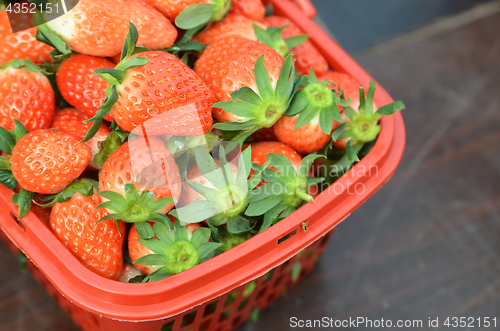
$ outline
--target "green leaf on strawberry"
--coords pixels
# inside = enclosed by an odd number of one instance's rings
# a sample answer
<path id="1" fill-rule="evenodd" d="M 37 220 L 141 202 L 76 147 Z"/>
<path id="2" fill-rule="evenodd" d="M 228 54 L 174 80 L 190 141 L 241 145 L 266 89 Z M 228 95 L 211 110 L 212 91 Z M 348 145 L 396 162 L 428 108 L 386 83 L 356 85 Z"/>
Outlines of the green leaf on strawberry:
<path id="1" fill-rule="evenodd" d="M 67 201 L 71 199 L 75 193 L 79 193 L 85 197 L 93 195 L 95 190 L 98 190 L 99 185 L 97 181 L 87 178 L 82 179 L 76 179 L 68 186 L 62 191 L 56 194 L 40 197 L 38 198 L 42 201 L 49 201 L 45 204 L 42 204 L 35 202 L 38 205 L 42 207 L 48 207 L 52 206 L 56 203 L 62 203 Z"/>
<path id="2" fill-rule="evenodd" d="M 277 51 L 283 58 L 287 57 L 291 48 L 295 47 L 304 43 L 309 37 L 307 34 L 299 35 L 295 36 L 285 39 L 282 38 L 282 33 L 284 29 L 288 27 L 288 25 L 283 26 L 278 28 L 274 27 L 269 27 L 265 29 L 253 23 L 254 32 L 259 42 L 263 43 Z"/>
<path id="3" fill-rule="evenodd" d="M 175 21 L 176 26 L 185 30 L 195 29 L 206 26 L 208 24 L 222 20 L 229 10 L 232 1 L 226 0 L 212 0 L 207 3 L 201 3 L 192 5 L 183 10 L 176 18 Z"/>
<path id="4" fill-rule="evenodd" d="M 232 101 L 224 101 L 214 104 L 213 107 L 222 109 L 245 119 L 244 121 L 231 123 L 215 123 L 214 128 L 222 130 L 241 131 L 231 140 L 242 145 L 245 139 L 258 130 L 265 127 L 270 127 L 275 124 L 278 120 L 285 112 L 290 105 L 292 99 L 299 87 L 294 83 L 295 75 L 294 63 L 292 54 L 287 56 L 283 65 L 275 88 L 273 88 L 269 75 L 264 65 L 264 54 L 255 62 L 254 72 L 257 92 L 248 87 L 244 87 L 236 91 L 231 94 Z"/>
<path id="5" fill-rule="evenodd" d="M 181 272 L 191 268 L 207 260 L 212 257 L 217 249 L 223 245 L 219 243 L 209 242 L 211 231 L 207 228 L 198 228 L 189 239 L 188 230 L 186 226 L 181 226 L 179 221 L 176 221 L 173 233 L 164 225 L 160 223 L 155 223 L 153 229 L 157 239 L 138 239 L 140 243 L 155 253 L 144 256 L 134 261 L 134 264 L 162 266 L 159 269 L 145 278 L 143 282 L 149 282 L 159 280 Z"/>
<path id="6" fill-rule="evenodd" d="M 339 139 L 349 139 L 346 148 L 347 155 L 350 161 L 360 161 L 353 147 L 358 144 L 362 144 L 370 142 L 376 139 L 381 129 L 379 121 L 383 115 L 390 115 L 405 108 L 405 106 L 401 101 L 397 101 L 384 106 L 377 111 L 374 110 L 373 97 L 375 92 L 376 86 L 374 82 L 370 80 L 370 86 L 365 99 L 365 92 L 363 87 L 359 88 L 360 104 L 358 111 L 350 107 L 345 107 L 345 114 L 349 120 L 337 128 L 332 134 L 332 140 L 335 141 Z"/>
<path id="7" fill-rule="evenodd" d="M 328 81 L 324 80 L 320 82 L 311 68 L 310 74 L 306 77 L 302 84 L 303 89 L 299 90 L 296 94 L 289 108 L 285 113 L 285 116 L 299 116 L 295 125 L 294 129 L 297 129 L 308 123 L 318 115 L 320 127 L 325 134 L 331 135 L 333 127 L 333 121 L 343 123 L 344 121 L 340 115 L 339 106 L 347 107 L 351 102 L 340 99 L 335 92 L 328 87 Z"/>
<path id="8" fill-rule="evenodd" d="M 111 213 L 98 221 L 100 222 L 111 219 L 118 219 L 130 223 L 139 223 L 148 221 L 161 223 L 169 227 L 172 227 L 172 223 L 166 215 L 158 213 L 157 212 L 166 206 L 174 202 L 174 198 L 164 198 L 156 200 L 154 194 L 151 192 L 146 190 L 139 194 L 135 185 L 129 183 L 125 185 L 125 197 L 113 191 L 102 191 L 98 194 L 110 201 L 103 202 L 97 208 L 106 208 Z"/>
<path id="9" fill-rule="evenodd" d="M 267 154 L 267 158 L 274 169 L 260 166 L 254 164 L 254 168 L 261 171 L 263 180 L 267 183 L 251 191 L 250 194 L 249 205 L 244 215 L 253 217 L 256 216 L 264 215 L 264 220 L 259 232 L 262 232 L 280 219 L 289 215 L 299 207 L 302 203 L 313 201 L 313 197 L 307 193 L 308 189 L 313 185 L 317 183 L 318 178 L 308 177 L 309 170 L 315 160 L 324 156 L 315 154 L 311 154 L 303 159 L 298 170 L 294 167 L 288 158 L 280 154 L 275 153 Z"/>
<path id="10" fill-rule="evenodd" d="M 242 216 L 248 202 L 247 196 L 249 191 L 248 181 L 247 180 L 251 170 L 251 150 L 248 149 L 242 152 L 238 160 L 237 170 L 234 169 L 236 165 L 230 165 L 226 156 L 233 151 L 229 143 L 226 150 L 223 145 L 219 145 L 218 150 L 218 160 L 220 167 L 205 148 L 199 146 L 195 148 L 195 153 L 196 165 L 206 180 L 205 184 L 190 180 L 186 178 L 186 181 L 190 188 L 202 196 L 203 200 L 196 200 L 191 202 L 185 206 L 177 209 L 174 213 L 182 220 L 187 223 L 197 223 L 208 219 L 210 224 L 215 227 L 227 223 L 229 229 L 235 233 L 248 232 L 252 227 L 249 220 Z"/>

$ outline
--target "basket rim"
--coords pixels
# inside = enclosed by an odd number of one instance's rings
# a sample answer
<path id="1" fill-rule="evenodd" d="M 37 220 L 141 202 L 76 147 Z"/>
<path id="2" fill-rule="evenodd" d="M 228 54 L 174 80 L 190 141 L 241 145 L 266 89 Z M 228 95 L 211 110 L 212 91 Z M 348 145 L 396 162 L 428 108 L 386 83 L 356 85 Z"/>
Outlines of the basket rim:
<path id="1" fill-rule="evenodd" d="M 372 150 L 357 164 L 335 183 L 344 187 L 342 193 L 336 194 L 332 186 L 319 195 L 313 203 L 308 203 L 285 219 L 240 245 L 191 269 L 158 282 L 142 284 L 122 283 L 100 277 L 84 267 L 34 214 L 30 213 L 21 222 L 26 232 L 15 222 L 1 225 L 5 233 L 30 259 L 59 291 L 72 302 L 88 311 L 114 319 L 130 321 L 144 321 L 162 319 L 176 315 L 217 297 L 261 276 L 273 268 L 281 264 L 320 238 L 342 221 L 390 178 L 396 169 L 404 153 L 405 131 L 402 115 L 398 113 L 381 119 L 382 130 Z M 310 36 L 313 42 L 321 49 L 328 48 L 329 63 L 337 70 L 347 72 L 365 84 L 372 78 L 312 21 L 303 17 L 297 17 L 298 8 L 288 5 L 285 9 L 279 0 L 271 0 L 277 10 L 284 13 Z M 394 101 L 378 83 L 375 99 L 379 105 Z M 11 190 L 1 187 L 0 198 L 6 200 L 11 211 L 15 213 L 16 208 L 10 201 Z M 347 194 L 345 190 L 359 183 L 363 184 L 366 190 L 364 195 Z M 297 234 L 278 246 L 277 240 L 298 228 Z M 309 230 L 305 233 L 300 226 L 305 221 L 309 221 Z M 378 168 L 376 177 L 369 175 L 374 167 Z M 325 37 L 330 40 L 324 42 Z"/>

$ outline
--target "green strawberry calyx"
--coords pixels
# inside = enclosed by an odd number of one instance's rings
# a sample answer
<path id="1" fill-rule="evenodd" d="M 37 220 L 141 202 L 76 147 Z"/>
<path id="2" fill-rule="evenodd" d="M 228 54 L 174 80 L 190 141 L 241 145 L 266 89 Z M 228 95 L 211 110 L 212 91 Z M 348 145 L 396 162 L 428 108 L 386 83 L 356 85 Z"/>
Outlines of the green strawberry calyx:
<path id="1" fill-rule="evenodd" d="M 302 88 L 295 95 L 289 108 L 284 115 L 289 117 L 298 116 L 294 129 L 297 129 L 305 125 L 318 116 L 320 127 L 325 134 L 330 135 L 332 132 L 334 122 L 345 123 L 340 114 L 339 106 L 346 107 L 350 105 L 350 100 L 348 101 L 339 98 L 335 92 L 328 87 L 329 82 L 327 80 L 319 81 L 311 68 L 310 74 L 303 79 Z"/>
<path id="2" fill-rule="evenodd" d="M 0 68 L 0 72 L 1 72 L 9 68 L 20 69 L 24 68 L 25 69 L 32 72 L 39 73 L 45 73 L 43 74 L 47 73 L 44 71 L 37 65 L 30 60 L 28 59 L 16 59 L 1 65 Z"/>
<path id="3" fill-rule="evenodd" d="M 34 203 L 42 207 L 48 207 L 52 206 L 56 203 L 62 203 L 70 200 L 77 192 L 85 197 L 88 197 L 94 194 L 98 189 L 99 185 L 97 181 L 88 178 L 76 179 L 62 191 L 58 193 L 38 198 L 47 204 L 41 204 L 36 202 Z"/>
<path id="4" fill-rule="evenodd" d="M 197 223 L 207 220 L 210 227 L 215 227 L 226 224 L 229 231 L 236 234 L 250 231 L 253 228 L 251 220 L 247 219 L 243 214 L 248 205 L 250 191 L 261 181 L 260 172 L 255 172 L 249 180 L 248 178 L 252 169 L 251 160 L 251 149 L 249 148 L 242 152 L 238 160 L 238 166 L 236 175 L 234 174 L 226 157 L 226 152 L 224 146 L 220 144 L 219 149 L 219 155 L 220 169 L 207 150 L 201 147 L 196 147 L 195 152 L 196 163 L 201 172 L 206 179 L 208 183 L 205 185 L 186 179 L 187 184 L 198 193 L 204 197 L 204 199 L 194 201 L 185 206 L 170 212 L 186 223 Z"/>
<path id="5" fill-rule="evenodd" d="M 265 29 L 253 23 L 254 32 L 259 42 L 263 43 L 277 51 L 285 59 L 290 53 L 290 49 L 294 47 L 298 46 L 304 43 L 310 37 L 306 34 L 299 35 L 284 39 L 282 37 L 282 31 L 290 25 L 286 25 L 278 28 L 276 27 L 269 27 Z"/>
<path id="6" fill-rule="evenodd" d="M 175 202 L 173 198 L 169 197 L 163 198 L 156 200 L 153 193 L 146 190 L 139 194 L 135 185 L 129 183 L 125 185 L 125 196 L 112 191 L 102 191 L 97 194 L 108 200 L 100 204 L 97 208 L 106 208 L 110 214 L 100 219 L 96 224 L 103 221 L 111 219 L 118 219 L 128 223 L 139 223 L 148 221 L 155 222 L 160 222 L 171 228 L 171 221 L 167 216 L 157 212 L 170 204 Z"/>
<path id="7" fill-rule="evenodd" d="M 267 183 L 253 190 L 250 195 L 249 205 L 245 212 L 248 217 L 264 215 L 264 221 L 259 232 L 261 232 L 268 228 L 280 218 L 284 218 L 294 212 L 302 203 L 313 201 L 313 197 L 307 193 L 308 189 L 312 186 L 322 182 L 323 178 L 308 177 L 308 173 L 312 165 L 315 160 L 325 156 L 314 154 L 310 154 L 304 158 L 298 170 L 293 166 L 288 158 L 280 154 L 275 153 L 267 154 L 267 159 L 276 170 L 270 168 L 264 169 L 260 166 L 254 164 L 254 167 L 262 172 L 262 179 Z"/>
<path id="8" fill-rule="evenodd" d="M 208 3 L 201 3 L 192 5 L 186 8 L 176 17 L 175 21 L 176 27 L 186 30 L 190 30 L 194 29 L 201 30 L 200 28 L 212 23 L 213 22 L 218 22 L 223 19 L 229 10 L 231 5 L 231 0 L 209 0 Z"/>
<path id="9" fill-rule="evenodd" d="M 293 56 L 290 54 L 286 58 L 281 69 L 279 77 L 275 88 L 273 88 L 269 75 L 264 65 L 264 55 L 260 56 L 255 64 L 254 72 L 258 92 L 246 86 L 231 94 L 232 101 L 217 102 L 212 106 L 215 108 L 220 108 L 236 115 L 240 118 L 240 122 L 224 123 L 215 123 L 214 128 L 225 131 L 241 131 L 232 140 L 241 146 L 246 138 L 261 128 L 268 128 L 275 124 L 284 113 L 290 105 L 293 97 L 300 86 L 300 81 L 295 85 L 295 72 Z"/>
<path id="10" fill-rule="evenodd" d="M 14 119 L 15 126 L 13 130 L 8 131 L 2 127 L 0 127 L 0 151 L 8 155 L 12 155 L 12 152 L 17 142 L 29 132 L 18 120 Z M 17 186 L 18 182 L 12 172 L 10 156 L 0 156 L 0 184 L 3 185 L 12 190 Z M 30 209 L 32 204 L 32 202 L 36 195 L 36 193 L 21 188 L 19 193 L 13 195 L 12 202 L 19 206 L 19 220 L 26 216 Z"/>
<path id="11" fill-rule="evenodd" d="M 129 133 L 121 130 L 120 131 L 119 127 L 113 130 L 104 141 L 99 144 L 99 151 L 94 157 L 94 164 L 99 165 L 101 168 L 106 161 L 114 152 L 117 149 L 125 142 L 129 135 Z"/>
<path id="12" fill-rule="evenodd" d="M 341 124 L 332 134 L 332 140 L 335 141 L 339 139 L 349 139 L 346 148 L 346 152 L 350 161 L 360 161 L 354 150 L 353 146 L 358 143 L 364 144 L 375 140 L 380 132 L 381 128 L 379 122 L 382 116 L 386 115 L 390 115 L 405 108 L 405 105 L 400 101 L 396 101 L 382 107 L 376 111 L 374 109 L 373 98 L 377 84 L 370 80 L 370 86 L 365 98 L 364 88 L 360 87 L 359 91 L 360 101 L 360 105 L 357 111 L 350 107 L 345 107 L 345 114 L 349 120 L 345 123 Z"/>
<path id="13" fill-rule="evenodd" d="M 149 51 L 146 47 L 136 46 L 139 37 L 138 30 L 132 22 L 129 22 L 129 31 L 122 50 L 121 59 L 120 63 L 113 69 L 99 69 L 94 72 L 94 76 L 96 74 L 108 82 L 108 87 L 106 91 L 106 99 L 97 112 L 93 117 L 85 121 L 85 123 L 94 122 L 82 141 L 85 142 L 89 140 L 97 133 L 103 122 L 103 118 L 110 113 L 111 109 L 118 100 L 119 96 L 118 91 L 118 87 L 125 81 L 129 74 L 128 70 L 132 68 L 141 67 L 148 63 L 149 59 L 145 57 L 137 57 L 136 54 L 147 51 Z"/>
<path id="14" fill-rule="evenodd" d="M 210 259 L 218 248 L 223 245 L 219 243 L 209 242 L 211 234 L 210 229 L 201 227 L 196 230 L 190 238 L 187 226 L 181 226 L 179 221 L 175 221 L 175 231 L 171 231 L 163 224 L 159 223 L 155 223 L 153 227 L 154 234 L 156 238 L 145 239 L 139 237 L 138 241 L 155 253 L 144 256 L 134 261 L 134 264 L 162 266 L 158 270 L 146 277 L 142 282 L 150 282 L 163 279 L 191 268 Z"/>
<path id="15" fill-rule="evenodd" d="M 243 233 L 237 234 L 230 232 L 226 224 L 217 228 L 217 240 L 215 240 L 223 245 L 219 249 L 220 252 L 225 252 L 239 245 L 249 239 L 250 235 L 249 233 Z M 212 229 L 212 237 L 214 237 L 214 232 Z"/>

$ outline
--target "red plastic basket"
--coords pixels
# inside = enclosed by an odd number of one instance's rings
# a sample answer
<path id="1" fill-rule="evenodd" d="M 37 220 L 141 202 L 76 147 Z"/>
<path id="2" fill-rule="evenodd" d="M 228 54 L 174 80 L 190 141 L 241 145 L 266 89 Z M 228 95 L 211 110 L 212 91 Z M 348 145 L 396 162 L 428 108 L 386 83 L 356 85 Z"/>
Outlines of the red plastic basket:
<path id="1" fill-rule="evenodd" d="M 389 179 L 396 169 L 403 154 L 405 142 L 404 124 L 400 113 L 381 119 L 382 130 L 374 147 L 356 166 L 316 198 L 315 202 L 307 204 L 269 229 L 227 252 L 182 273 L 157 282 L 144 284 L 128 284 L 105 279 L 87 270 L 32 212 L 20 221 L 16 221 L 16 208 L 10 202 L 12 191 L 0 187 L 0 208 L 5 211 L 0 217 L 0 225 L 10 240 L 27 255 L 35 266 L 29 268 L 46 289 L 84 330 L 230 330 L 249 318 L 253 310 L 262 309 L 311 270 L 330 239 L 332 229 L 343 220 Z M 308 34 L 313 42 L 326 57 L 332 69 L 349 73 L 365 85 L 372 78 L 321 29 L 309 19 L 305 18 L 300 8 L 285 1 L 271 0 L 277 14 L 288 17 Z M 382 87 L 378 86 L 375 97 L 378 104 L 383 105 L 394 101 Z M 356 187 L 363 187 L 362 193 L 357 193 Z"/>

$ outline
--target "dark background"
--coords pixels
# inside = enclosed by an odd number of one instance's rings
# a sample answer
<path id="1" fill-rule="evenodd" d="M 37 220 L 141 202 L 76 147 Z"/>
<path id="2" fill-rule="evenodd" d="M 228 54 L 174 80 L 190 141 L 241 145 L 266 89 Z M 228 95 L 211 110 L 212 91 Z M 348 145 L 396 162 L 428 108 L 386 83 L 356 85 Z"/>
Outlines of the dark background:
<path id="1" fill-rule="evenodd" d="M 321 18 L 329 28 L 343 48 L 351 53 L 373 45 L 402 33 L 411 31 L 441 17 L 456 14 L 476 5 L 490 0 L 312 0 Z"/>

